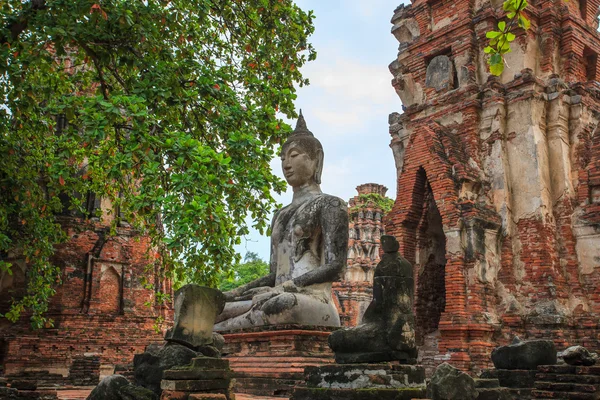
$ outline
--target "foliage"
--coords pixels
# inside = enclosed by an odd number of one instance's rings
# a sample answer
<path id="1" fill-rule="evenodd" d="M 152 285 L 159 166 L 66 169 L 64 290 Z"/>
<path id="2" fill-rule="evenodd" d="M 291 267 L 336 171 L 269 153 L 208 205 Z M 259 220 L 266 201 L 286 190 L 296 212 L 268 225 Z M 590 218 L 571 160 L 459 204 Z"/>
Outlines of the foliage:
<path id="1" fill-rule="evenodd" d="M 488 63 L 492 75 L 500 76 L 504 69 L 504 55 L 511 51 L 510 43 L 514 41 L 516 37 L 512 31 L 516 20 L 518 27 L 528 30 L 530 27 L 530 20 L 525 16 L 524 11 L 528 4 L 527 0 L 506 0 L 503 4 L 503 8 L 509 21 L 508 24 L 504 21 L 498 22 L 498 30 L 493 30 L 486 33 L 486 37 L 490 39 L 490 43 L 484 50 L 485 53 L 489 54 Z"/>
<path id="2" fill-rule="evenodd" d="M 365 194 L 359 194 L 358 199 L 360 204 L 354 206 L 349 209 L 350 213 L 355 212 L 367 206 L 373 206 L 382 209 L 383 213 L 386 214 L 392 209 L 394 202 L 393 200 L 385 196 L 375 193 L 369 193 Z"/>
<path id="3" fill-rule="evenodd" d="M 6 317 L 14 321 L 25 311 L 32 313 L 33 326 L 40 327 L 50 323 L 42 316 L 60 278 L 60 271 L 51 261 L 55 245 L 66 240 L 55 216 L 67 209 L 85 213 L 85 194 L 92 192 L 110 201 L 133 227 L 150 236 L 163 261 L 180 281 L 186 275 L 196 282 L 215 286 L 220 272 L 240 259 L 232 248 L 248 230 L 244 219 L 250 215 L 259 231 L 265 229 L 266 217 L 276 204 L 270 191 L 280 192 L 285 186 L 269 169 L 275 146 L 291 131 L 276 115 L 277 110 L 289 118 L 294 118 L 295 85 L 307 84 L 298 69 L 317 55 L 306 39 L 313 31 L 313 12 L 304 12 L 289 0 L 4 0 L 0 6 L 0 96 L 4 101 L 0 113 L 0 268 L 10 274 L 7 252 L 20 252 L 28 265 L 28 287 L 26 297 L 16 300 Z"/>
<path id="4" fill-rule="evenodd" d="M 248 252 L 244 258 L 244 262 L 236 266 L 233 270 L 226 274 L 222 274 L 218 286 L 219 289 L 223 291 L 228 291 L 236 288 L 250 282 L 269 274 L 269 267 L 267 263 L 258 257 L 258 254 L 253 252 Z"/>

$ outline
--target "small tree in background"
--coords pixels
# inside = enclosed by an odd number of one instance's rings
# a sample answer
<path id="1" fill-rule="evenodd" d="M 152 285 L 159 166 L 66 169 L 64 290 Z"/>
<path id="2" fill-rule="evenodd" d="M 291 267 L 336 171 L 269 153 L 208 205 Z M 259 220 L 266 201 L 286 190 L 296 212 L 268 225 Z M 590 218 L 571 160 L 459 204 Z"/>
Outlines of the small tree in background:
<path id="1" fill-rule="evenodd" d="M 257 253 L 251 252 L 247 252 L 244 258 L 244 262 L 238 265 L 238 266 L 231 270 L 229 274 L 223 274 L 218 285 L 218 288 L 223 291 L 229 291 L 266 275 L 269 273 L 269 265 L 264 260 L 260 259 Z"/>

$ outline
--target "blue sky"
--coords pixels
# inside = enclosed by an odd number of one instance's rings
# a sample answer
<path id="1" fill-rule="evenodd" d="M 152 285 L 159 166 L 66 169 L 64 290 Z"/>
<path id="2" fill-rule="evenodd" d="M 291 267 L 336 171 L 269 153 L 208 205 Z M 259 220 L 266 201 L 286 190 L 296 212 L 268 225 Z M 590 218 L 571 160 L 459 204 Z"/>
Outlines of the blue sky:
<path id="1" fill-rule="evenodd" d="M 299 90 L 295 106 L 302 109 L 308 127 L 323 144 L 325 155 L 324 168 L 321 187 L 324 192 L 347 200 L 357 194 L 355 188 L 362 183 L 375 182 L 387 186 L 389 197 L 396 198 L 396 173 L 392 153 L 389 147 L 390 139 L 387 120 L 390 112 L 401 112 L 401 103 L 390 83 L 392 77 L 387 68 L 397 54 L 398 43 L 390 33 L 391 27 L 390 21 L 394 10 L 403 1 L 399 0 L 296 0 L 297 4 L 305 10 L 314 9 L 316 28 L 311 40 L 317 51 L 317 59 L 302 68 L 303 75 L 310 79 L 311 85 Z M 243 257 L 247 251 L 257 252 L 264 261 L 269 259 L 269 238 L 253 231 L 243 239 L 237 250 Z M 290 189 L 285 194 L 276 197 L 281 204 L 289 204 L 292 194 Z M 271 165 L 275 173 L 282 178 L 280 161 L 277 157 Z M 289 121 L 294 127 L 296 121 Z"/>

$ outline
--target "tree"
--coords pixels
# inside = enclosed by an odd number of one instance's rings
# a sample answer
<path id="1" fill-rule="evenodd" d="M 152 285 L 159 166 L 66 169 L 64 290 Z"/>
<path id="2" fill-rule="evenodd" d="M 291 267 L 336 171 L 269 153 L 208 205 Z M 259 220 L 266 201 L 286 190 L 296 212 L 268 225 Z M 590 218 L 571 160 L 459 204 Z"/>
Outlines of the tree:
<path id="1" fill-rule="evenodd" d="M 294 118 L 295 85 L 307 85 L 298 68 L 317 55 L 306 39 L 313 31 L 313 12 L 304 12 L 290 0 L 5 0 L 0 7 L 0 94 L 4 103 L 0 111 L 0 257 L 17 250 L 28 264 L 28 287 L 26 297 L 16 300 L 7 317 L 14 321 L 25 311 L 31 311 L 33 325 L 39 327 L 49 323 L 43 315 L 60 277 L 58 266 L 51 263 L 54 246 L 66 240 L 55 215 L 67 210 L 86 213 L 82 194 L 91 193 L 111 201 L 125 219 L 142 234 L 149 235 L 171 273 L 181 281 L 184 275 L 196 282 L 214 286 L 221 271 L 240 260 L 232 248 L 248 230 L 245 218 L 250 215 L 261 232 L 266 226 L 266 217 L 276 204 L 270 191 L 280 192 L 285 184 L 269 171 L 275 147 L 291 130 L 275 115 L 278 111 L 289 118 Z M 10 272 L 11 264 L 0 258 L 0 270 Z"/>
<path id="2" fill-rule="evenodd" d="M 244 258 L 244 262 L 240 264 L 232 271 L 227 274 L 223 274 L 218 285 L 218 288 L 223 291 L 228 291 L 236 288 L 266 275 L 269 273 L 269 267 L 266 262 L 259 258 L 258 254 L 253 252 L 248 252 Z"/>

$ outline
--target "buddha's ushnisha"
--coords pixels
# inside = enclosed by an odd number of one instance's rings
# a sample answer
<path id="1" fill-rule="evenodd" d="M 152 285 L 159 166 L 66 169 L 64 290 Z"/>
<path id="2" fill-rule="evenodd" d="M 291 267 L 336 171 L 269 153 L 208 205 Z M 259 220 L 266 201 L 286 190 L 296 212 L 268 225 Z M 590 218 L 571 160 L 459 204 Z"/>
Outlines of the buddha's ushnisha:
<path id="1" fill-rule="evenodd" d="M 296 127 L 282 147 L 281 152 L 282 169 L 287 182 L 293 189 L 293 201 L 275 213 L 272 223 L 270 274 L 225 294 L 228 301 L 222 314 L 217 318 L 216 331 L 228 331 L 256 326 L 286 324 L 340 326 L 339 315 L 331 297 L 331 283 L 336 280 L 346 265 L 348 238 L 348 222 L 347 205 L 342 199 L 322 193 L 320 187 L 324 156 L 322 145 L 307 128 L 301 112 Z"/>

